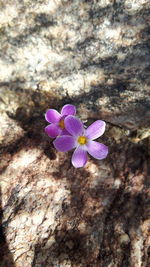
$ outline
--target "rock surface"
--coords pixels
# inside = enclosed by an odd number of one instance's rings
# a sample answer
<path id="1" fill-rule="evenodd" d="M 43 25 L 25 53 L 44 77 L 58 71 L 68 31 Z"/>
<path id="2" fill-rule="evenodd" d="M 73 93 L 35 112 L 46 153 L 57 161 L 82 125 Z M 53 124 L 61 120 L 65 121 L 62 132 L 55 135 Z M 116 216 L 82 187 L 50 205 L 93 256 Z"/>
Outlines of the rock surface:
<path id="1" fill-rule="evenodd" d="M 103 0 L 95 1 L 43 0 L 31 1 L 31 0 L 0 1 L 0 112 L 0 153 L 0 196 L 1 216 L 0 261 L 2 267 L 34 267 L 68 266 L 79 267 L 83 266 L 108 267 L 149 267 L 149 227 L 150 223 L 149 210 L 149 168 L 150 156 L 150 53 L 149 40 L 150 4 L 149 0 Z M 44 115 L 46 109 L 52 107 L 59 109 L 65 103 L 74 103 L 78 110 L 78 115 L 88 124 L 99 118 L 104 119 L 107 124 L 107 129 L 101 141 L 108 145 L 110 151 L 106 160 L 97 161 L 90 158 L 85 168 L 81 169 L 74 169 L 70 163 L 71 153 L 57 153 L 53 147 L 52 142 L 43 132 L 45 126 Z"/>

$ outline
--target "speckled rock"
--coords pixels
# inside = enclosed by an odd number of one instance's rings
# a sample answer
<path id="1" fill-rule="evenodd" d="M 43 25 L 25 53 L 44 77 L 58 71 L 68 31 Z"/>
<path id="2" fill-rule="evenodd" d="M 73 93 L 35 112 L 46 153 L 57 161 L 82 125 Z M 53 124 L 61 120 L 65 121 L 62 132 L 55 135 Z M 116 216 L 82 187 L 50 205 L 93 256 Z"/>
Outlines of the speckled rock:
<path id="1" fill-rule="evenodd" d="M 7 110 L 14 116 L 18 109 L 28 116 L 34 110 L 35 104 L 39 106 L 39 114 L 47 107 L 54 102 L 53 97 L 64 102 L 70 100 L 71 102 L 78 103 L 80 114 L 84 116 L 97 117 L 101 116 L 111 123 L 133 129 L 148 126 L 150 115 L 149 111 L 150 105 L 149 101 L 150 77 L 149 28 L 148 29 L 150 4 L 149 0 L 137 0 L 133 1 L 127 0 L 81 1 L 77 0 L 73 1 L 54 0 L 34 1 L 17 1 L 5 1 L 0 1 L 1 8 L 0 15 L 0 37 L 1 41 L 0 56 L 1 73 L 0 82 L 2 93 L 1 101 Z M 14 100 L 10 103 L 8 95 Z"/>
<path id="2" fill-rule="evenodd" d="M 110 148 L 110 153 L 107 159 L 102 161 L 96 161 L 91 158 L 85 168 L 81 169 L 75 169 L 70 164 L 71 153 L 66 154 L 58 153 L 53 149 L 52 145 L 41 130 L 37 137 L 36 132 L 24 137 L 20 142 L 18 147 L 12 151 L 7 150 L 7 155 L 9 152 L 9 161 L 6 165 L 1 174 L 2 227 L 6 239 L 7 249 L 2 242 L 3 248 L 1 252 L 3 256 L 2 266 L 13 266 L 17 267 L 26 266 L 80 266 L 148 266 L 148 253 L 149 239 L 148 241 L 149 215 L 148 211 L 149 205 L 149 191 L 148 180 L 149 182 L 148 170 L 149 156 L 147 152 L 147 140 L 141 144 L 135 144 L 128 142 L 127 137 L 123 137 L 120 143 L 113 142 L 113 137 L 105 136 L 104 141 L 108 144 L 112 142 Z M 13 263 L 9 264 L 13 258 Z M 37 129 L 39 126 L 36 121 Z"/>
<path id="3" fill-rule="evenodd" d="M 149 201 L 150 121 L 150 61 L 149 38 L 150 4 L 149 0 L 103 0 L 95 1 L 43 0 L 31 1 L 31 0 L 0 1 L 0 115 L 0 229 L 0 267 L 59 267 L 90 267 L 149 267 L 148 249 L 150 244 L 149 239 Z M 88 124 L 99 118 L 104 119 L 107 124 L 106 132 L 100 140 L 109 146 L 109 155 L 104 161 L 98 161 L 90 158 L 84 169 L 75 169 L 71 165 L 70 160 L 72 152 L 66 153 L 57 153 L 53 147 L 52 142 L 45 134 L 43 130 L 46 124 L 44 120 L 44 114 L 47 108 L 52 107 L 59 109 L 65 103 L 74 103 L 78 110 L 78 115 Z"/>

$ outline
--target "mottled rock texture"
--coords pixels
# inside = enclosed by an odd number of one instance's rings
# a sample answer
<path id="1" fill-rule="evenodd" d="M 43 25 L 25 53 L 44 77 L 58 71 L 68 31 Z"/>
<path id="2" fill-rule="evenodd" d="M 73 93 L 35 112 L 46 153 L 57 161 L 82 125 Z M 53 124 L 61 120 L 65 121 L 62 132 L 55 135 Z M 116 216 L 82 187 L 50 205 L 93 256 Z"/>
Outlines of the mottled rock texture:
<path id="1" fill-rule="evenodd" d="M 150 199 L 149 181 L 150 177 L 149 165 L 150 159 L 150 70 L 150 0 L 95 0 L 87 1 L 73 0 L 22 0 L 0 0 L 0 154 L 0 253 L 0 267 L 65 267 L 146 267 L 150 266 L 149 257 L 149 249 L 150 241 L 149 237 L 150 217 L 149 209 Z M 79 117 L 89 124 L 99 118 L 105 120 L 107 124 L 107 130 L 101 140 L 109 146 L 109 154 L 106 160 L 97 161 L 90 158 L 85 168 L 75 169 L 71 165 L 70 161 L 71 153 L 57 153 L 53 147 L 52 142 L 43 132 L 45 126 L 44 115 L 46 109 L 52 107 L 58 109 L 65 103 L 72 103 L 76 105 Z"/>

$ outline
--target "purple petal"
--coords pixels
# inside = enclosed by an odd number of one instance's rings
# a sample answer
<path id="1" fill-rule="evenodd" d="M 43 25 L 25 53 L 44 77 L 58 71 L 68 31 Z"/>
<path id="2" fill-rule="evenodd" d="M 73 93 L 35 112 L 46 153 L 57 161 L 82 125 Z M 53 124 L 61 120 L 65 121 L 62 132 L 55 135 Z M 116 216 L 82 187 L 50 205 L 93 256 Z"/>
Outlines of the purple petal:
<path id="1" fill-rule="evenodd" d="M 73 137 L 68 135 L 64 135 L 66 136 L 61 136 L 56 138 L 56 139 L 53 143 L 55 147 L 58 151 L 65 152 L 66 152 L 74 148 L 75 146 L 75 141 Z"/>
<path id="2" fill-rule="evenodd" d="M 45 117 L 45 118 L 48 122 L 52 123 L 56 123 L 60 121 L 59 120 L 61 119 L 61 116 L 59 112 L 54 109 L 50 109 L 46 112 Z"/>
<path id="3" fill-rule="evenodd" d="M 83 134 L 83 123 L 77 118 L 71 115 L 70 115 L 66 117 L 65 120 L 65 127 L 68 132 L 72 135 L 74 136 L 78 136 Z"/>
<path id="4" fill-rule="evenodd" d="M 108 152 L 108 147 L 101 143 L 99 143 L 95 141 L 90 141 L 87 145 L 87 150 L 90 155 L 97 159 L 103 159 L 107 156 Z"/>
<path id="5" fill-rule="evenodd" d="M 64 128 L 63 130 L 62 128 L 62 131 L 60 135 L 62 136 L 63 135 L 69 135 L 70 137 L 70 133 Z"/>
<path id="6" fill-rule="evenodd" d="M 57 125 L 54 124 L 50 124 L 52 125 L 47 125 L 49 126 L 45 127 L 45 131 L 49 137 L 54 138 L 58 136 L 59 134 L 60 136 L 61 130 Z"/>
<path id="7" fill-rule="evenodd" d="M 75 106 L 70 104 L 65 104 L 67 105 L 64 105 L 61 111 L 61 115 L 64 115 L 62 116 L 67 115 L 75 115 L 76 113 L 76 107 Z"/>
<path id="8" fill-rule="evenodd" d="M 87 151 L 85 150 L 80 146 L 74 151 L 72 158 L 72 163 L 75 168 L 83 167 L 86 163 L 87 161 Z"/>
<path id="9" fill-rule="evenodd" d="M 100 120 L 98 120 L 96 121 L 89 126 L 86 130 L 86 135 L 89 139 L 93 139 L 92 140 L 97 138 L 99 137 L 104 133 L 105 129 L 105 125 L 106 125 L 104 121 Z"/>

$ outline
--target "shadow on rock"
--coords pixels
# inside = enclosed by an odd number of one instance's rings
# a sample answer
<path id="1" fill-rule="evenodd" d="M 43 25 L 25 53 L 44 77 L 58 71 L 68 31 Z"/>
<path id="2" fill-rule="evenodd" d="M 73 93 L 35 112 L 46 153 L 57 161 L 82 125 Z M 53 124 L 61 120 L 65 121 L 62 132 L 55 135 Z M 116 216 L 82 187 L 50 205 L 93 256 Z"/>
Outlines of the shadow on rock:
<path id="1" fill-rule="evenodd" d="M 34 258 L 32 266 L 42 264 L 45 266 L 49 266 L 70 264 L 70 266 L 93 266 L 108 267 L 111 263 L 117 262 L 118 266 L 134 266 L 137 259 L 134 255 L 135 249 L 134 244 L 140 239 L 147 238 L 148 233 L 144 229 L 144 223 L 148 218 L 148 212 L 150 199 L 148 193 L 147 179 L 149 178 L 149 172 L 148 168 L 149 156 L 142 146 L 138 145 L 128 144 L 128 150 L 124 143 L 125 155 L 124 161 L 118 150 L 122 151 L 122 145 L 118 145 L 114 153 L 108 160 L 110 165 L 113 164 L 114 174 L 114 179 L 119 179 L 122 184 L 118 187 L 114 187 L 110 180 L 111 176 L 102 180 L 100 179 L 101 171 L 99 174 L 98 181 L 95 187 L 91 187 L 91 180 L 93 179 L 88 171 L 84 170 L 76 170 L 65 162 L 61 166 L 57 173 L 52 174 L 58 180 L 60 170 L 62 174 L 61 178 L 63 183 L 63 175 L 67 178 L 68 184 L 71 193 L 70 200 L 64 199 L 60 213 L 61 220 L 60 223 L 54 231 L 50 233 L 49 238 L 41 241 L 35 245 Z M 143 255 L 145 266 L 148 266 L 148 247 L 145 246 L 145 250 L 143 250 Z M 118 156 L 119 161 L 115 160 Z M 119 164 L 122 159 L 123 162 Z"/>
<path id="2" fill-rule="evenodd" d="M 127 193 L 123 190 L 119 190 L 116 195 L 109 209 L 101 213 L 91 216 L 82 215 L 82 210 L 79 209 L 74 220 L 67 217 L 64 213 L 63 216 L 67 218 L 59 227 L 59 229 L 55 229 L 52 240 L 52 245 L 49 246 L 46 239 L 41 243 L 35 244 L 34 259 L 31 266 L 35 266 L 39 264 L 46 266 L 51 266 L 67 264 L 67 262 L 71 266 L 76 266 L 80 263 L 80 266 L 104 266 L 108 267 L 112 262 L 117 261 L 119 265 L 117 266 L 131 266 L 133 259 L 131 261 L 133 245 L 137 237 L 140 230 L 141 221 L 147 219 L 148 199 L 148 195 L 144 194 L 140 194 L 134 195 Z M 146 252 L 144 255 L 145 259 L 145 263 L 148 262 L 148 256 Z M 83 222 L 86 222 L 86 229 L 84 229 Z M 106 194 L 105 188 L 102 189 Z M 97 189 L 97 195 L 99 194 Z M 113 190 L 111 194 L 114 194 Z"/>
<path id="3" fill-rule="evenodd" d="M 7 242 L 6 235 L 5 237 L 5 232 L 2 221 L 3 217 L 3 212 L 1 204 L 1 195 L 2 197 L 1 191 L 1 187 L 0 190 L 0 257 L 1 267 L 15 267 L 15 265 L 12 254 L 9 249 Z"/>

